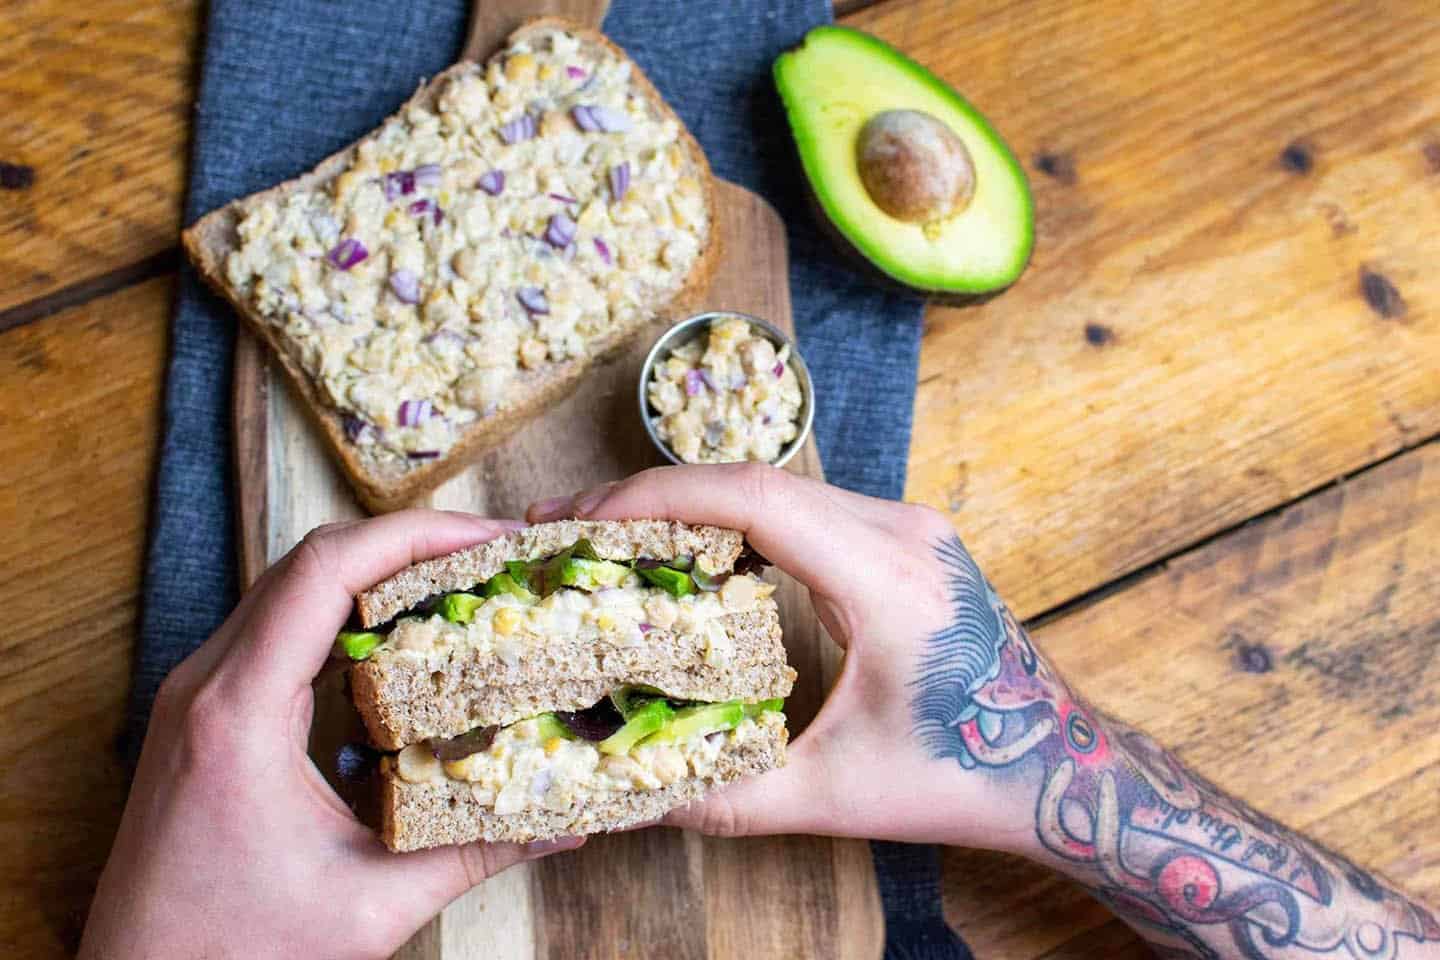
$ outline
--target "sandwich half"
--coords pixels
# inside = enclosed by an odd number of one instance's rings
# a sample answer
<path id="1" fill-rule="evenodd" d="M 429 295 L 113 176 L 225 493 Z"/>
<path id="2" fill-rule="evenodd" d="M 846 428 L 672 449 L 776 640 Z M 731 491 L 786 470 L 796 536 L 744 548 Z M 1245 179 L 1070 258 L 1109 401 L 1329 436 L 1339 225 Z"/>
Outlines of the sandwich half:
<path id="1" fill-rule="evenodd" d="M 381 760 L 381 834 L 389 848 L 399 851 L 477 840 L 521 841 L 613 830 L 658 818 L 671 808 L 696 799 L 712 786 L 783 764 L 787 735 L 782 706 L 796 676 L 786 662 L 773 586 L 758 578 L 760 563 L 735 530 L 647 520 L 616 522 L 565 521 L 534 526 L 445 557 L 418 563 L 357 597 L 357 628 L 340 634 L 337 649 L 352 660 L 351 694 L 375 746 L 390 753 Z"/>

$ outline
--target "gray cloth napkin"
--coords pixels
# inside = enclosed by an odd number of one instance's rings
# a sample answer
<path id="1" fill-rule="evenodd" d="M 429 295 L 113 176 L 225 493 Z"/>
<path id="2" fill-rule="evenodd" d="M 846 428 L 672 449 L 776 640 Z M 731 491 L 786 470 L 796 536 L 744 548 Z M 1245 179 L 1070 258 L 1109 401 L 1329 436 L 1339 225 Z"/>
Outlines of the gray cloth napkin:
<path id="1" fill-rule="evenodd" d="M 718 175 L 757 191 L 775 205 L 788 224 L 794 311 L 802 351 L 811 369 L 819 399 L 815 432 L 830 481 L 867 494 L 897 499 L 903 491 L 920 334 L 921 304 L 876 290 L 839 263 L 813 226 L 769 71 L 772 59 L 813 25 L 832 19 L 827 0 L 678 4 L 661 0 L 616 0 L 604 29 L 635 58 L 694 132 Z M 343 4 L 284 0 L 212 0 L 196 112 L 186 222 L 234 198 L 298 175 L 324 156 L 366 133 L 413 92 L 418 80 L 441 70 L 458 56 L 469 9 L 455 0 L 352 0 Z M 220 624 L 237 599 L 229 403 L 235 318 L 184 270 L 173 325 L 162 450 L 155 495 L 141 625 L 125 751 L 132 761 L 138 752 L 154 693 L 163 676 Z M 874 845 L 889 925 L 887 955 L 919 958 L 968 956 L 939 915 L 938 862 L 933 851 L 896 844 Z"/>

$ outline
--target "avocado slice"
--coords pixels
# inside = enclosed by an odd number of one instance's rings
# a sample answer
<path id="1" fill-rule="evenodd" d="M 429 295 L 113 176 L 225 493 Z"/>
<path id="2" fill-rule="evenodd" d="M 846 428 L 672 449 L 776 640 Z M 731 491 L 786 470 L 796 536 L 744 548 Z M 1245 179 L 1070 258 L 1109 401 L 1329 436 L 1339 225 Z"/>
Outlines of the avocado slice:
<path id="1" fill-rule="evenodd" d="M 715 732 L 733 729 L 745 719 L 746 713 L 744 705 L 737 700 L 722 703 L 698 704 L 682 708 L 674 712 L 673 718 L 662 728 L 645 740 L 647 744 L 689 739 Z"/>
<path id="2" fill-rule="evenodd" d="M 570 740 L 577 739 L 576 735 L 571 731 L 551 711 L 532 718 L 537 724 L 539 738 L 543 743 L 555 738 Z"/>
<path id="3" fill-rule="evenodd" d="M 528 589 L 519 582 L 509 573 L 499 573 L 492 577 L 485 584 L 482 591 L 485 598 L 508 594 L 513 595 L 528 603 L 535 602 L 538 598 Z"/>
<path id="4" fill-rule="evenodd" d="M 779 712 L 783 711 L 784 702 L 783 698 L 774 698 L 752 703 L 744 704 L 743 708 L 745 717 L 754 718 L 766 712 Z"/>
<path id="5" fill-rule="evenodd" d="M 676 713 L 664 699 L 656 699 L 647 702 L 631 711 L 626 717 L 626 723 L 612 735 L 598 744 L 598 748 L 603 754 L 622 755 L 628 753 L 636 744 L 665 727 Z"/>
<path id="6" fill-rule="evenodd" d="M 618 586 L 632 570 L 624 564 L 605 560 L 570 557 L 559 568 L 559 583 L 564 586 L 572 586 L 590 593 L 605 587 Z"/>
<path id="7" fill-rule="evenodd" d="M 473 619 L 476 611 L 480 605 L 484 603 L 485 598 L 471 593 L 460 592 L 446 595 L 440 599 L 435 608 L 436 612 L 450 622 L 461 624 L 469 624 Z"/>
<path id="8" fill-rule="evenodd" d="M 676 598 L 682 597 L 696 592 L 695 583 L 690 574 L 667 566 L 644 567 L 637 565 L 634 571 L 648 582 L 662 588 Z"/>
<path id="9" fill-rule="evenodd" d="M 385 637 L 379 633 L 363 631 L 342 631 L 337 635 L 335 645 L 336 651 L 352 660 L 359 661 L 367 659 L 378 645 L 384 642 Z"/>
<path id="10" fill-rule="evenodd" d="M 881 40 L 851 28 L 824 25 L 810 30 L 801 44 L 776 58 L 773 73 L 820 219 L 847 251 L 860 255 L 890 284 L 952 302 L 967 302 L 1010 286 L 1026 267 L 1033 245 L 1033 201 L 1023 169 L 1001 137 L 978 111 L 938 77 Z"/>

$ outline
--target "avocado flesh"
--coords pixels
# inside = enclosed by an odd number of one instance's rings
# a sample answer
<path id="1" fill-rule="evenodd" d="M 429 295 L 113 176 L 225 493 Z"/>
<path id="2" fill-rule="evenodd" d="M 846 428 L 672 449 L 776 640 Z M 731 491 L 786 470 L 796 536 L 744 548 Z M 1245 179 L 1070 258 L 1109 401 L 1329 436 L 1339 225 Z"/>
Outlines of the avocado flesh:
<path id="1" fill-rule="evenodd" d="M 543 742 L 558 738 L 566 740 L 576 740 L 576 735 L 572 732 L 552 713 L 547 712 L 532 718 L 537 725 L 537 736 Z"/>
<path id="2" fill-rule="evenodd" d="M 848 244 L 889 278 L 909 288 L 928 293 L 975 295 L 992 292 L 1011 284 L 1025 268 L 1033 243 L 1033 204 L 1025 174 L 1011 151 L 982 115 L 935 75 L 877 38 L 849 28 L 822 25 L 810 31 L 800 46 L 779 56 L 773 73 L 807 178 L 824 217 Z M 859 133 L 871 116 L 890 110 L 922 110 L 944 123 L 966 146 L 975 170 L 974 195 L 961 212 L 929 225 L 902 221 L 887 214 L 872 199 L 861 180 L 855 156 Z"/>
<path id="3" fill-rule="evenodd" d="M 345 656 L 352 660 L 359 661 L 367 659 L 375 649 L 384 641 L 385 637 L 379 633 L 364 631 L 341 631 L 336 637 L 336 647 Z"/>
<path id="4" fill-rule="evenodd" d="M 701 704 L 685 707 L 675 711 L 672 719 L 644 742 L 648 744 L 685 740 L 715 732 L 733 729 L 745 719 L 746 713 L 744 705 L 737 700 L 723 703 Z"/>
<path id="5" fill-rule="evenodd" d="M 571 586 L 590 592 L 606 587 L 619 586 L 631 571 L 627 565 L 605 560 L 591 560 L 580 558 L 570 558 L 560 568 L 560 583 L 565 586 Z"/>
<path id="6" fill-rule="evenodd" d="M 636 744 L 665 727 L 675 713 L 665 700 L 655 699 L 637 707 L 627 714 L 625 724 L 612 735 L 597 745 L 601 753 L 613 755 L 622 755 L 628 753 Z"/>
<path id="7" fill-rule="evenodd" d="M 473 619 L 476 611 L 484 602 L 485 598 L 474 594 L 462 593 L 449 594 L 443 597 L 436 606 L 436 612 L 448 621 L 459 624 L 469 624 Z"/>

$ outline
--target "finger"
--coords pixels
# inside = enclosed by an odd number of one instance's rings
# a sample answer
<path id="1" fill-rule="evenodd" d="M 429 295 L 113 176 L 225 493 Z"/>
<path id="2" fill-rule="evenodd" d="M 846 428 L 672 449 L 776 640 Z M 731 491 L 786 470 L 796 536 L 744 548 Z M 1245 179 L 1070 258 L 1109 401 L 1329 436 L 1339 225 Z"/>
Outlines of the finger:
<path id="1" fill-rule="evenodd" d="M 583 519 L 661 518 L 740 529 L 761 554 L 813 589 L 828 595 L 853 589 L 853 571 L 841 556 L 876 556 L 886 548 L 875 522 L 885 510 L 886 502 L 864 497 L 757 463 L 666 467 L 647 470 L 619 483 L 578 495 L 564 508 L 537 504 L 528 515 L 532 521 L 565 511 Z"/>
<path id="2" fill-rule="evenodd" d="M 758 776 L 744 778 L 710 794 L 703 800 L 672 811 L 662 821 L 665 825 L 694 830 L 710 836 L 733 837 L 760 835 L 830 832 L 830 804 L 824 795 L 826 780 L 821 754 L 797 747 L 790 752 L 785 766 Z"/>
<path id="3" fill-rule="evenodd" d="M 245 698 L 268 708 L 288 700 L 313 679 L 328 658 L 336 634 L 349 617 L 355 595 L 415 561 L 444 554 L 494 538 L 521 525 L 455 512 L 408 510 L 360 522 L 318 528 L 301 541 L 254 590 L 245 622 L 236 632 L 236 639 L 220 668 L 245 689 Z"/>

